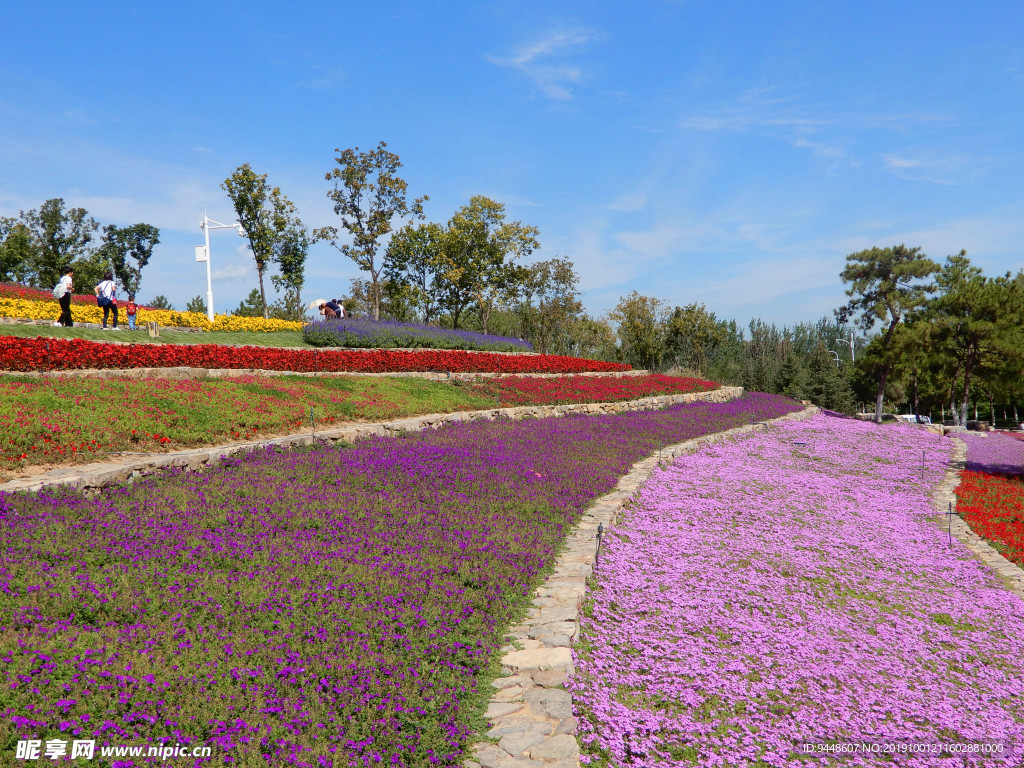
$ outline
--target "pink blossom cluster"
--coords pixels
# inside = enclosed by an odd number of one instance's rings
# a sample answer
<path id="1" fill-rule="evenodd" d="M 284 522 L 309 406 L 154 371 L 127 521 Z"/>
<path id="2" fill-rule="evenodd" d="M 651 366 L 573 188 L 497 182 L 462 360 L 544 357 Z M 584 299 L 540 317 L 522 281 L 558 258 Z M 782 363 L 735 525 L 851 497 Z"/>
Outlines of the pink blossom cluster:
<path id="1" fill-rule="evenodd" d="M 685 455 L 653 473 L 608 536 L 587 606 L 572 686 L 585 762 L 636 767 L 670 764 L 713 766 L 1019 766 L 1024 764 L 1024 603 L 933 521 L 928 494 L 941 479 L 950 458 L 950 444 L 934 434 L 908 427 L 874 425 L 823 413 L 807 421 L 784 423 Z"/>

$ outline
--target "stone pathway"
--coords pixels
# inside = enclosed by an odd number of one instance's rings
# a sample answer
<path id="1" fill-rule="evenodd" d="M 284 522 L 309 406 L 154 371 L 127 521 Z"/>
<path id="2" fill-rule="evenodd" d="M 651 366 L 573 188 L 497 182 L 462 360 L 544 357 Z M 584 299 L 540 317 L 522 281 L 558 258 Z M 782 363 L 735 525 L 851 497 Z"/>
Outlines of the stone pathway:
<path id="1" fill-rule="evenodd" d="M 619 482 L 615 490 L 597 500 L 585 513 L 566 541 L 551 576 L 537 589 L 525 621 L 509 630 L 510 644 L 502 648 L 502 675 L 492 683 L 496 690 L 485 713 L 491 726 L 486 735 L 491 741 L 482 741 L 474 747 L 474 759 L 465 762 L 465 768 L 574 768 L 579 765 L 579 746 L 575 737 L 577 722 L 572 713 L 572 700 L 563 683 L 575 672 L 571 646 L 577 635 L 579 610 L 586 592 L 586 584 L 597 560 L 598 528 L 616 524 L 620 508 L 632 497 L 659 463 L 709 444 L 765 427 L 756 423 L 677 444 L 661 450 L 659 454 L 637 462 Z M 820 411 L 812 406 L 767 423 L 808 418 Z"/>
<path id="2" fill-rule="evenodd" d="M 977 559 L 994 570 L 1008 588 L 1020 597 L 1024 598 L 1024 570 L 1007 559 L 977 534 L 956 513 L 957 500 L 954 492 L 960 481 L 959 472 L 966 468 L 967 444 L 962 440 L 952 436 L 953 450 L 952 459 L 943 479 L 932 493 L 932 503 L 937 515 L 931 519 L 944 530 L 948 530 L 952 537 L 968 548 Z M 953 514 L 948 514 L 951 507 Z"/>

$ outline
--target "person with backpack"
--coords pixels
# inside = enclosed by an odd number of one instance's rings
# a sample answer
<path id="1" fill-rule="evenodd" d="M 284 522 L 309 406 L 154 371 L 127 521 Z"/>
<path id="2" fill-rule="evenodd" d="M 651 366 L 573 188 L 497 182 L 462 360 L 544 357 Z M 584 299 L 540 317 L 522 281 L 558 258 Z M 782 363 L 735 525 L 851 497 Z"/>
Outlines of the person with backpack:
<path id="1" fill-rule="evenodd" d="M 69 268 L 59 281 L 53 290 L 53 296 L 58 300 L 61 311 L 58 319 L 53 326 L 73 327 L 73 324 L 70 308 L 71 300 L 73 293 L 73 269 Z"/>
<path id="2" fill-rule="evenodd" d="M 97 305 L 103 308 L 103 319 L 102 328 L 106 331 L 108 316 L 112 311 L 113 317 L 113 330 L 120 330 L 118 327 L 118 312 L 116 296 L 116 286 L 113 280 L 113 274 L 109 271 L 104 275 L 104 280 L 94 288 L 94 293 L 97 298 Z"/>
<path id="3" fill-rule="evenodd" d="M 135 302 L 135 294 L 129 294 L 129 299 L 126 308 L 126 313 L 130 330 L 136 330 L 136 322 L 137 306 Z"/>

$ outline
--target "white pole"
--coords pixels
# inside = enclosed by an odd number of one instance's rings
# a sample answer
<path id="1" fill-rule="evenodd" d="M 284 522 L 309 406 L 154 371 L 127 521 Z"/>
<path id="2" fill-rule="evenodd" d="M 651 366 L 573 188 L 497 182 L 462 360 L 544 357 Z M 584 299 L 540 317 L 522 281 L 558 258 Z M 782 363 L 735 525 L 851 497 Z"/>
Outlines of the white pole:
<path id="1" fill-rule="evenodd" d="M 851 361 L 851 363 L 855 363 L 855 355 L 854 338 L 854 334 L 852 330 L 850 332 Z"/>
<path id="2" fill-rule="evenodd" d="M 212 323 L 214 320 L 214 313 L 210 257 L 209 219 L 204 209 L 204 216 L 203 227 L 205 238 L 207 285 L 208 287 L 206 301 L 208 318 Z"/>

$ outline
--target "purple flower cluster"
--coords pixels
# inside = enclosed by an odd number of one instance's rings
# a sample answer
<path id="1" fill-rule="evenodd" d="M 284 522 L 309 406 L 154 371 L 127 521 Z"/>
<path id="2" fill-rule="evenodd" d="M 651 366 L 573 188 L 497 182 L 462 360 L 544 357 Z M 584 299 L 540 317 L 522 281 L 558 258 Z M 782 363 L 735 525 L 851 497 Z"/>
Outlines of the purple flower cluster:
<path id="1" fill-rule="evenodd" d="M 22 738 L 95 738 L 107 743 L 211 743 L 226 765 L 457 765 L 483 710 L 490 665 L 507 626 L 552 561 L 564 533 L 594 498 L 609 491 L 633 463 L 661 446 L 799 409 L 785 397 L 752 394 L 725 404 L 696 404 L 622 415 L 466 423 L 426 432 L 301 451 L 264 450 L 202 473 L 175 473 L 115 489 L 94 500 L 63 489 L 28 495 L 0 494 L 0 649 L 5 693 L 0 701 L 0 745 Z"/>
<path id="2" fill-rule="evenodd" d="M 958 436 L 964 439 L 968 447 L 966 470 L 1012 476 L 1024 476 L 1024 439 L 1011 435 L 998 432 L 978 433 L 969 432 Z"/>
<path id="3" fill-rule="evenodd" d="M 345 318 L 341 319 L 315 321 L 304 326 L 303 335 L 306 342 L 319 347 L 336 346 L 355 348 L 417 348 L 450 349 L 509 352 L 528 352 L 533 350 L 532 344 L 521 339 L 484 334 L 472 331 L 448 329 L 408 322 Z"/>
<path id="4" fill-rule="evenodd" d="M 1020 766 L 1024 754 L 1024 603 L 932 522 L 928 496 L 948 464 L 949 448 L 938 435 L 903 427 L 886 427 L 820 414 L 809 421 L 785 423 L 683 456 L 652 475 L 607 541 L 586 613 L 573 688 L 586 760 L 603 765 L 802 766 L 811 765 Z M 876 744 L 879 751 L 813 751 L 802 745 Z M 1002 752 L 937 752 L 937 744 L 982 745 Z"/>

